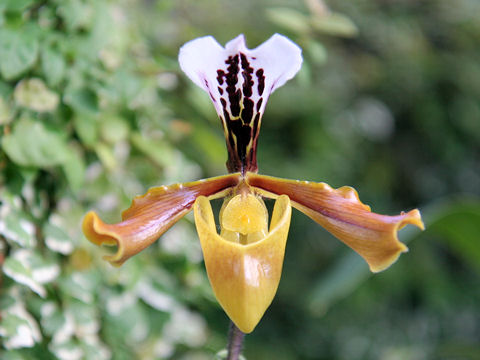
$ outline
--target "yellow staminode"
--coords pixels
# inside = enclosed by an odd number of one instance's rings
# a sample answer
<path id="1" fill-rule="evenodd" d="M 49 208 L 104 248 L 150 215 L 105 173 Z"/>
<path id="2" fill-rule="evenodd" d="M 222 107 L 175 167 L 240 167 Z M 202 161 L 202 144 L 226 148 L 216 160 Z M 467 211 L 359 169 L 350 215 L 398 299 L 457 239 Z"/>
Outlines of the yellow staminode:
<path id="1" fill-rule="evenodd" d="M 220 214 L 221 237 L 227 240 L 243 244 L 249 244 L 262 239 L 268 234 L 268 212 L 262 199 L 252 194 L 240 194 L 224 201 Z"/>

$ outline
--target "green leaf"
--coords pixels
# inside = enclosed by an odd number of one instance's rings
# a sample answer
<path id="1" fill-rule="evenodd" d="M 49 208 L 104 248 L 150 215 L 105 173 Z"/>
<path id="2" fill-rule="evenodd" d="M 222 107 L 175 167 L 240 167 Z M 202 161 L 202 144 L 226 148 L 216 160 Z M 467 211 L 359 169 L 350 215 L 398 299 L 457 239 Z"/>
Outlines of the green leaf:
<path id="1" fill-rule="evenodd" d="M 11 122 L 14 112 L 9 102 L 2 97 L 0 97 L 0 126 L 3 125 L 8 124 Z"/>
<path id="2" fill-rule="evenodd" d="M 6 2 L 2 5 L 9 11 L 15 11 L 19 12 L 24 10 L 28 7 L 33 4 L 35 0 L 3 0 Z"/>
<path id="3" fill-rule="evenodd" d="M 0 204 L 0 234 L 4 236 L 11 245 L 14 243 L 22 247 L 32 248 L 36 245 L 35 228 L 27 215 L 22 209 L 20 197 L 14 195 L 9 192 L 3 192 Z"/>
<path id="4" fill-rule="evenodd" d="M 95 145 L 98 139 L 98 135 L 99 131 L 98 129 L 96 117 L 90 114 L 86 113 L 78 113 L 74 118 L 74 128 L 80 139 L 86 146 L 91 146 L 91 147 Z"/>
<path id="5" fill-rule="evenodd" d="M 10 298 L 8 302 L 2 301 L 2 308 L 0 314 L 2 320 L 0 323 L 0 337 L 3 337 L 3 347 L 9 350 L 31 347 L 42 340 L 42 337 L 37 323 L 35 319 L 27 310 L 25 306 L 24 299 L 16 286 L 2 289 L 2 297 Z M 5 358 L 2 355 L 2 360 Z"/>
<path id="6" fill-rule="evenodd" d="M 62 17 L 68 30 L 73 31 L 81 28 L 85 28 L 89 27 L 94 17 L 94 10 L 89 2 L 85 2 L 80 0 L 65 0 L 60 2 L 59 3 L 58 10 L 58 14 Z"/>
<path id="7" fill-rule="evenodd" d="M 32 31 L 25 29 L 25 31 L 16 31 L 8 29 L 0 29 L 0 72 L 3 77 L 8 80 L 12 80 L 33 66 L 38 56 L 39 46 L 37 39 L 33 36 Z"/>
<path id="8" fill-rule="evenodd" d="M 2 310 L 2 311 L 12 306 L 16 303 L 17 299 L 11 294 L 6 291 L 5 291 L 0 298 L 0 310 Z"/>
<path id="9" fill-rule="evenodd" d="M 136 132 L 131 135 L 131 139 L 132 145 L 142 152 L 152 160 L 158 165 L 162 167 L 167 167 L 174 161 L 173 151 L 165 142 L 152 140 L 143 136 L 140 133 Z"/>
<path id="10" fill-rule="evenodd" d="M 2 360 L 28 360 L 28 358 L 23 355 L 23 352 L 13 350 L 15 351 L 9 351 L 5 353 L 0 353 Z"/>
<path id="11" fill-rule="evenodd" d="M 98 337 L 91 337 L 80 342 L 80 344 L 85 356 L 86 359 L 90 359 L 107 360 L 111 359 L 111 351 L 102 343 L 100 341 Z"/>
<path id="12" fill-rule="evenodd" d="M 341 14 L 330 12 L 323 16 L 317 16 L 312 19 L 311 22 L 313 28 L 318 31 L 330 35 L 335 36 L 348 37 L 346 38 L 355 37 L 358 33 L 358 29 L 351 19 Z"/>
<path id="13" fill-rule="evenodd" d="M 86 165 L 83 157 L 80 152 L 80 149 L 72 148 L 67 154 L 68 155 L 66 161 L 63 163 L 62 168 L 67 178 L 69 184 L 73 191 L 77 191 L 81 189 L 84 183 Z"/>
<path id="14" fill-rule="evenodd" d="M 113 171 L 117 166 L 117 161 L 113 152 L 113 151 L 110 147 L 103 143 L 98 143 L 95 147 L 95 151 L 98 157 L 102 163 L 108 170 Z"/>
<path id="15" fill-rule="evenodd" d="M 441 206 L 442 212 L 436 219 L 428 224 L 428 232 L 432 232 L 437 234 L 448 244 L 450 248 L 460 256 L 473 267 L 480 271 L 480 244 L 479 240 L 480 228 L 480 200 L 476 201 L 469 200 L 467 201 L 461 201 Z"/>
<path id="16" fill-rule="evenodd" d="M 157 164 L 163 168 L 165 172 L 165 181 L 169 182 L 180 181 L 187 181 L 198 176 L 198 168 L 184 156 L 181 152 L 176 149 L 173 149 L 166 141 L 154 140 L 143 136 L 139 133 L 135 131 L 130 138 L 133 146 L 153 160 Z M 209 142 L 211 148 L 216 149 L 215 142 Z"/>
<path id="17" fill-rule="evenodd" d="M 65 230 L 55 225 L 51 222 L 46 222 L 43 228 L 43 233 L 47 247 L 51 250 L 62 254 L 67 255 L 72 253 L 74 249 L 74 245 L 72 240 Z"/>
<path id="18" fill-rule="evenodd" d="M 171 339 L 178 343 L 182 343 L 192 347 L 202 346 L 206 340 L 206 324 L 205 319 L 201 317 L 198 313 L 191 311 L 185 307 L 179 306 L 173 309 L 170 320 L 164 325 L 164 332 L 169 334 L 170 339 Z M 189 324 L 188 328 L 179 324 Z"/>
<path id="19" fill-rule="evenodd" d="M 43 332 L 47 335 L 54 337 L 53 341 L 56 342 L 64 342 L 69 336 L 73 335 L 73 326 L 69 326 L 67 331 L 63 329 L 68 321 L 64 313 L 59 308 L 56 303 L 52 301 L 48 301 L 43 304 L 40 311 L 41 317 L 41 323 Z M 58 334 L 58 332 L 63 330 L 63 334 Z M 58 339 L 59 336 L 63 339 Z M 54 338 L 57 336 L 57 339 Z"/>
<path id="20" fill-rule="evenodd" d="M 44 74 L 47 81 L 50 86 L 54 86 L 58 84 L 64 77 L 66 68 L 66 64 L 64 59 L 62 55 L 58 52 L 52 49 L 43 49 L 41 56 L 42 64 L 42 69 Z"/>
<path id="21" fill-rule="evenodd" d="M 14 349 L 30 347 L 34 346 L 37 339 L 32 330 L 29 323 L 26 319 L 11 313 L 6 312 L 5 316 L 2 316 L 2 322 L 0 326 L 0 336 L 4 338 L 4 346 L 8 349 Z"/>
<path id="22" fill-rule="evenodd" d="M 93 115 L 98 114 L 99 111 L 98 98 L 95 92 L 87 88 L 80 88 L 67 91 L 64 97 L 65 102 L 74 108 L 77 112 L 82 113 Z"/>
<path id="23" fill-rule="evenodd" d="M 267 17 L 271 22 L 295 33 L 300 34 L 306 34 L 309 30 L 309 17 L 293 9 L 289 8 L 271 8 L 267 10 Z"/>
<path id="24" fill-rule="evenodd" d="M 308 43 L 308 45 L 306 49 L 307 50 L 310 57 L 317 65 L 323 65 L 327 60 L 327 51 L 325 47 L 319 42 L 313 40 Z"/>
<path id="25" fill-rule="evenodd" d="M 173 296 L 160 287 L 154 282 L 144 281 L 140 281 L 136 287 L 139 298 L 143 300 L 145 303 L 159 311 L 170 312 L 179 305 Z"/>
<path id="26" fill-rule="evenodd" d="M 208 127 L 199 125 L 200 126 L 196 126 L 195 131 L 192 135 L 192 140 L 199 149 L 205 158 L 207 158 L 209 163 L 214 164 L 223 164 L 225 160 L 226 154 L 224 139 L 213 132 Z"/>
<path id="27" fill-rule="evenodd" d="M 21 119 L 14 128 L 11 134 L 5 136 L 2 142 L 3 149 L 12 160 L 19 165 L 23 166 L 46 167 L 58 165 L 63 163 L 69 159 L 69 152 L 71 151 L 60 133 L 56 131 L 48 129 L 40 122 L 36 122 L 28 119 Z"/>
<path id="28" fill-rule="evenodd" d="M 7 99 L 11 96 L 12 92 L 12 87 L 5 82 L 0 80 L 0 97 Z"/>
<path id="29" fill-rule="evenodd" d="M 144 324 L 142 325 L 149 327 L 148 322 L 148 315 L 147 308 L 141 305 L 136 296 L 132 292 L 127 292 L 120 294 L 109 292 L 106 304 L 106 310 L 104 314 L 108 323 L 109 327 L 114 328 L 111 330 L 120 333 L 127 339 L 135 339 L 137 335 L 131 325 L 132 322 Z"/>
<path id="30" fill-rule="evenodd" d="M 119 69 L 119 70 L 115 72 L 107 89 L 110 94 L 108 95 L 117 101 L 124 101 L 128 106 L 132 106 L 132 104 L 142 91 L 144 86 L 138 77 L 134 73 L 127 71 L 123 69 Z"/>
<path id="31" fill-rule="evenodd" d="M 20 81 L 17 85 L 14 92 L 14 98 L 17 104 L 37 112 L 47 112 L 55 110 L 59 103 L 59 95 L 47 88 L 44 82 L 40 79 L 36 78 L 31 79 L 25 79 Z"/>
<path id="32" fill-rule="evenodd" d="M 312 314 L 319 316 L 324 315 L 332 304 L 348 295 L 361 283 L 371 276 L 368 266 L 360 256 L 353 252 L 349 252 L 333 265 L 334 266 L 325 273 L 315 285 L 311 293 L 311 299 L 308 306 Z"/>
<path id="33" fill-rule="evenodd" d="M 77 341 L 73 340 L 68 340 L 70 341 L 59 343 L 50 342 L 49 350 L 59 359 L 85 359 L 83 350 L 82 350 Z"/>
<path id="34" fill-rule="evenodd" d="M 27 249 L 19 249 L 6 259 L 3 268 L 3 272 L 9 277 L 19 284 L 23 284 L 42 297 L 46 297 L 46 289 L 41 285 L 51 282 L 59 275 L 60 269 L 58 264 L 50 262 L 44 259 L 39 255 Z"/>
<path id="35" fill-rule="evenodd" d="M 75 323 L 76 328 L 78 332 L 85 335 L 90 334 L 97 334 L 99 327 L 99 322 L 98 309 L 88 304 L 78 301 L 72 301 L 65 309 L 67 316 L 72 316 Z"/>
<path id="36" fill-rule="evenodd" d="M 31 248 L 36 245 L 35 232 L 34 226 L 23 212 L 5 208 L 9 205 L 3 205 L 2 210 L 3 215 L 0 219 L 0 233 L 10 242 L 14 242 L 22 247 Z"/>
<path id="37" fill-rule="evenodd" d="M 88 304 L 92 304 L 94 300 L 94 296 L 95 290 L 99 284 L 99 280 L 98 273 L 90 271 L 92 272 L 85 272 L 81 273 L 77 272 L 70 274 L 62 276 L 59 282 L 62 292 L 73 298 L 77 299 L 84 303 Z"/>
<path id="38" fill-rule="evenodd" d="M 114 144 L 118 142 L 126 139 L 129 133 L 129 128 L 127 122 L 123 119 L 117 116 L 108 116 L 102 117 L 102 120 L 100 124 L 100 129 L 103 139 L 110 143 Z"/>

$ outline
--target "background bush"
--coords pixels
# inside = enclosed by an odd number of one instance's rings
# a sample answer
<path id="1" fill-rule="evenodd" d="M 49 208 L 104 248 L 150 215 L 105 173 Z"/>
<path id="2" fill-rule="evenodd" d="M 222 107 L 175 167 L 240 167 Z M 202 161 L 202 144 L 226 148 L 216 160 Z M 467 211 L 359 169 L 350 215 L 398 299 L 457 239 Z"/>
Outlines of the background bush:
<path id="1" fill-rule="evenodd" d="M 180 73 L 176 58 L 180 45 L 196 37 L 211 33 L 222 44 L 243 32 L 251 49 L 279 31 L 303 47 L 305 62 L 299 75 L 271 97 L 264 119 L 258 154 L 260 172 L 281 177 L 325 181 L 334 186 L 353 185 L 374 211 L 393 214 L 419 206 L 428 228 L 424 233 L 408 228 L 400 234 L 412 250 L 387 271 L 371 277 L 363 261 L 306 217 L 294 213 L 282 281 L 275 301 L 254 333 L 247 337 L 245 356 L 250 359 L 480 359 L 478 336 L 480 328 L 478 275 L 480 270 L 480 92 L 479 1 L 470 0 L 395 1 L 369 0 L 329 2 L 330 12 L 321 1 L 213 1 L 4 0 L 0 2 L 0 203 L 1 321 L 2 359 L 208 359 L 225 345 L 228 320 L 214 298 L 207 279 L 191 216 L 179 222 L 161 240 L 116 270 L 100 258 L 104 251 L 88 243 L 80 231 L 81 218 L 90 209 L 96 209 L 107 221 L 116 221 L 135 195 L 144 193 L 149 187 L 223 174 L 226 157 L 222 128 L 207 96 Z"/>

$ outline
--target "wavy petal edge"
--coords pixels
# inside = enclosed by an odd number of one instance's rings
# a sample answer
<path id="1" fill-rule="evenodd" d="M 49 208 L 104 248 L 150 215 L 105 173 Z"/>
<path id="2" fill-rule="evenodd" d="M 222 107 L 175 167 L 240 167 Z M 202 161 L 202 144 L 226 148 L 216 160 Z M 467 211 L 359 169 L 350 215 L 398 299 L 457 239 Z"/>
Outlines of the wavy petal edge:
<path id="1" fill-rule="evenodd" d="M 396 261 L 401 253 L 409 250 L 399 239 L 397 234 L 400 229 L 409 224 L 416 226 L 423 230 L 424 226 L 418 208 L 407 212 L 403 212 L 395 216 L 380 215 L 372 212 L 369 206 L 362 203 L 359 198 L 357 193 L 353 188 L 346 186 L 335 189 L 324 183 L 281 179 L 247 172 L 246 182 L 256 190 L 260 195 L 275 199 L 281 194 L 285 194 L 290 197 L 293 207 L 307 215 L 337 238 L 355 251 L 364 258 L 372 272 L 379 272 L 387 268 Z"/>
<path id="2" fill-rule="evenodd" d="M 233 187 L 239 183 L 240 174 L 235 173 L 227 175 L 204 179 L 188 183 L 170 185 L 151 188 L 144 194 L 134 198 L 130 207 L 122 213 L 122 221 L 114 224 L 108 224 L 102 221 L 96 213 L 91 211 L 86 214 L 83 220 L 82 229 L 88 240 L 97 245 L 117 245 L 116 254 L 103 256 L 114 266 L 120 266 L 129 258 L 149 246 L 180 219 L 190 211 L 197 197 L 203 195 L 211 199 L 226 196 Z"/>

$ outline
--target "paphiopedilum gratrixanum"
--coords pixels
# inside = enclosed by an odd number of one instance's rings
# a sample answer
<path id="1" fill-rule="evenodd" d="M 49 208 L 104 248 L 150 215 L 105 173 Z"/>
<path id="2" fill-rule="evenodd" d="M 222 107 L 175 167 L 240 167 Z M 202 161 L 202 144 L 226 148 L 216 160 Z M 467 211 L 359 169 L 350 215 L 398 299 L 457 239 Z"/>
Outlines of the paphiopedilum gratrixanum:
<path id="1" fill-rule="evenodd" d="M 222 122 L 228 151 L 227 175 L 180 184 L 152 188 L 144 195 L 136 197 L 129 208 L 123 212 L 121 222 L 107 225 L 93 211 L 86 214 L 82 229 L 89 240 L 98 245 L 117 245 L 116 254 L 104 257 L 114 265 L 118 266 L 154 242 L 169 228 L 193 208 L 196 226 L 201 244 L 208 276 L 214 292 L 223 309 L 242 332 L 249 333 L 253 330 L 272 301 L 280 280 L 292 206 L 318 223 L 364 258 L 373 272 L 385 270 L 408 248 L 397 239 L 397 231 L 409 223 L 424 228 L 418 209 L 394 216 L 372 213 L 369 206 L 362 203 L 354 189 L 346 186 L 335 189 L 324 183 L 283 179 L 257 174 L 256 150 L 262 115 L 270 94 L 296 74 L 302 63 L 301 49 L 287 38 L 277 34 L 253 50 L 247 49 L 242 34 L 228 43 L 224 48 L 209 36 L 190 41 L 180 49 L 179 60 L 182 69 L 192 81 L 208 93 Z M 219 235 L 209 200 L 225 198 L 219 216 L 220 233 Z M 270 222 L 263 198 L 276 199 Z"/>

